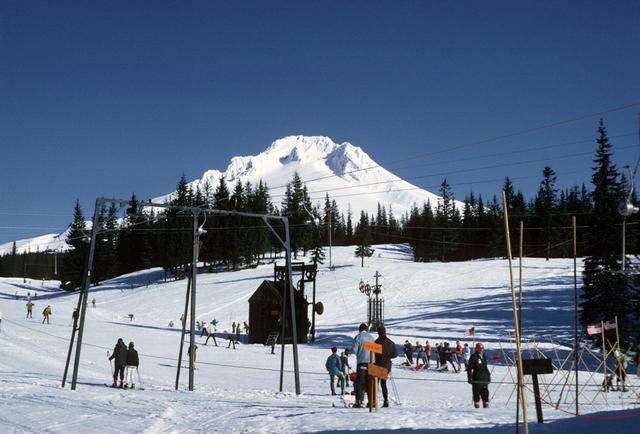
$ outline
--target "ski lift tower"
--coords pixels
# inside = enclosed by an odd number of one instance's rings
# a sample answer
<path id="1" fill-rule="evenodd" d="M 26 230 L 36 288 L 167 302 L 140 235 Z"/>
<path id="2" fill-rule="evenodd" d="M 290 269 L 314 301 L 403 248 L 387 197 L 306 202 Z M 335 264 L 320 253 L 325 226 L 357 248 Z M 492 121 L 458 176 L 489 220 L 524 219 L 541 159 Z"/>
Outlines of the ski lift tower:
<path id="1" fill-rule="evenodd" d="M 369 330 L 376 330 L 379 326 L 384 325 L 384 299 L 380 298 L 381 288 L 378 279 L 383 276 L 377 271 L 373 278 L 375 278 L 375 285 L 372 287 L 369 283 L 365 283 L 361 280 L 359 284 L 359 291 L 368 296 L 368 320 Z M 373 293 L 375 297 L 371 297 Z"/>

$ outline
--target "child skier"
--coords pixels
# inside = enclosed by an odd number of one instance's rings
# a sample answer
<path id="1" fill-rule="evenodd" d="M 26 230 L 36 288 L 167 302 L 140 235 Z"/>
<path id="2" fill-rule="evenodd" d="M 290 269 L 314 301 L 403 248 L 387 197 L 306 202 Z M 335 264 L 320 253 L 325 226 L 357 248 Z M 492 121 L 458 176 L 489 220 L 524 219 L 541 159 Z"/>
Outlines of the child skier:
<path id="1" fill-rule="evenodd" d="M 124 388 L 134 388 L 135 384 L 134 371 L 137 375 L 138 371 L 139 361 L 138 352 L 134 348 L 134 343 L 130 341 L 126 356 L 126 375 Z"/>
<path id="2" fill-rule="evenodd" d="M 334 384 L 335 377 L 338 377 L 338 383 L 341 388 L 341 394 L 344 395 L 344 391 L 345 381 L 344 376 L 342 372 L 342 364 L 340 358 L 337 354 L 337 348 L 332 346 L 331 350 L 332 354 L 328 357 L 326 361 L 325 366 L 330 376 L 330 380 L 331 394 L 336 396 Z"/>

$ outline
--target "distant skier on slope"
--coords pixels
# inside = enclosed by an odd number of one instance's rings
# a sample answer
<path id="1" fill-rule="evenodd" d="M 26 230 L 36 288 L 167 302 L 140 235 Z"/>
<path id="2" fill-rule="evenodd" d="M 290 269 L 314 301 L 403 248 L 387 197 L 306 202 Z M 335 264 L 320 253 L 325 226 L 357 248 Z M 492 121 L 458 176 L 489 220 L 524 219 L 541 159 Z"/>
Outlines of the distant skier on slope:
<path id="1" fill-rule="evenodd" d="M 27 310 L 27 318 L 32 318 L 32 311 L 34 304 L 33 302 L 29 300 L 26 304 Z"/>
<path id="2" fill-rule="evenodd" d="M 49 323 L 49 318 L 52 314 L 52 310 L 50 306 L 48 304 L 45 309 L 44 309 L 42 313 L 44 318 L 43 317 L 42 325 L 46 321 L 48 325 Z"/>
<path id="3" fill-rule="evenodd" d="M 218 346 L 215 335 L 216 330 L 213 324 L 208 324 L 207 326 L 202 329 L 205 329 L 207 334 L 207 338 L 204 344 L 205 345 L 207 345 L 209 339 L 213 337 L 213 343 L 217 346 Z"/>
<path id="4" fill-rule="evenodd" d="M 484 347 L 482 343 L 478 342 L 475 347 L 475 352 L 471 356 L 468 365 L 468 372 L 467 370 L 468 381 L 472 386 L 472 395 L 475 408 L 479 408 L 480 399 L 482 399 L 484 408 L 489 408 L 489 391 L 488 386 L 491 381 L 491 377 L 487 362 L 487 358 L 484 352 Z"/>
<path id="5" fill-rule="evenodd" d="M 134 343 L 130 341 L 126 356 L 126 367 L 125 388 L 135 388 L 135 383 L 134 372 L 137 373 L 139 364 L 139 360 L 138 353 L 134 348 Z"/>
<path id="6" fill-rule="evenodd" d="M 115 367 L 114 371 L 112 387 L 117 387 L 123 388 L 124 373 L 125 367 L 127 363 L 127 348 L 124 343 L 122 338 L 119 338 L 115 346 L 112 354 L 109 358 L 109 360 L 114 360 Z M 117 381 L 118 374 L 120 378 L 120 382 L 118 386 Z"/>

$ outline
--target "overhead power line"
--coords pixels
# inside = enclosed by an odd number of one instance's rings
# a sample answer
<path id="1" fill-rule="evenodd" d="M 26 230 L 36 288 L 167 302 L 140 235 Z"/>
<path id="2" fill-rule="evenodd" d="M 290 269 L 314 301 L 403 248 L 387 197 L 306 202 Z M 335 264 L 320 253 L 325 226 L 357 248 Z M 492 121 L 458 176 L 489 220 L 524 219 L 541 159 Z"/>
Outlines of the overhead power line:
<path id="1" fill-rule="evenodd" d="M 522 130 L 508 133 L 499 134 L 495 136 L 471 142 L 444 147 L 438 150 L 413 155 L 409 157 L 405 157 L 387 162 L 387 167 L 391 167 L 395 164 L 401 162 L 434 156 L 453 151 L 477 146 L 510 138 L 529 134 L 535 132 L 551 129 L 589 119 L 595 117 L 599 117 L 607 114 L 626 110 L 640 106 L 640 102 L 632 102 L 627 104 L 602 111 L 586 114 Z M 340 176 L 383 167 L 378 164 L 372 166 L 320 177 L 304 180 L 305 184 Z M 272 189 L 284 188 L 287 185 L 272 187 Z"/>

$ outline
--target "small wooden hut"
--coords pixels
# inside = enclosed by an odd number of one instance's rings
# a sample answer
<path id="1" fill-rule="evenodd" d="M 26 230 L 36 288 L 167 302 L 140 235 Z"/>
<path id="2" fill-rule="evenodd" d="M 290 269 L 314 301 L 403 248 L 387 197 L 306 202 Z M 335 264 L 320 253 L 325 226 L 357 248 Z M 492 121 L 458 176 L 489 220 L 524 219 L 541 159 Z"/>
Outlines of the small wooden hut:
<path id="1" fill-rule="evenodd" d="M 265 344 L 270 332 L 279 332 L 279 339 L 281 343 L 282 333 L 280 319 L 284 289 L 284 281 L 277 282 L 264 280 L 249 299 L 249 343 L 258 343 Z M 308 302 L 299 290 L 295 290 L 297 330 L 298 343 L 306 343 L 309 331 L 308 308 Z M 291 325 L 291 309 L 287 298 L 287 316 L 285 324 L 285 342 L 292 342 Z"/>

